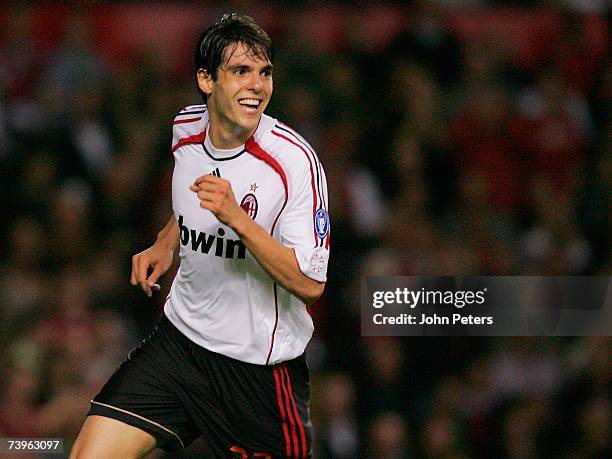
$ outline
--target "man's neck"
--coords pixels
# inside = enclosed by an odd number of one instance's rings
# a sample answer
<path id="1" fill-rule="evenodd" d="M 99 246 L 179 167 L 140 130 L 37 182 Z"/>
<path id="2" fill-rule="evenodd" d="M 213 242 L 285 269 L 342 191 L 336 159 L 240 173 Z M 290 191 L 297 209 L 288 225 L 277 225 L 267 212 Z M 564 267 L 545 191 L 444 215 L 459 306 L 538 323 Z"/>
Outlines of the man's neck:
<path id="1" fill-rule="evenodd" d="M 245 130 L 235 126 L 227 126 L 220 120 L 215 118 L 211 112 L 211 116 L 208 135 L 213 146 L 219 149 L 233 149 L 245 144 L 248 139 L 252 136 L 256 129 L 249 130 Z"/>

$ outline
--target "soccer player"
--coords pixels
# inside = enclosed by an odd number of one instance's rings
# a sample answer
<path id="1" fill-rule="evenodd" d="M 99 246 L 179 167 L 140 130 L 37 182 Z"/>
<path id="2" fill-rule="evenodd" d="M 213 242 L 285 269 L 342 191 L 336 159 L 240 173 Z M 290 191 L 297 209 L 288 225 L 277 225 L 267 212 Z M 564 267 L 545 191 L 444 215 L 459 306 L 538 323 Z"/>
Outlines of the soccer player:
<path id="1" fill-rule="evenodd" d="M 172 149 L 175 161 L 172 185 L 173 215 L 150 248 L 132 257 L 131 284 L 139 286 L 149 297 L 157 287 L 157 280 L 171 265 L 175 248 L 180 245 L 181 264 L 164 307 L 164 315 L 150 336 L 133 350 L 96 397 L 72 451 L 72 458 L 141 458 L 156 447 L 177 451 L 202 435 L 213 457 L 249 458 L 312 457 L 308 370 L 303 354 L 314 327 L 306 306 L 323 294 L 329 251 L 329 226 L 326 181 L 319 159 L 307 142 L 292 129 L 263 113 L 273 90 L 271 40 L 250 16 L 228 14 L 202 34 L 195 51 L 195 73 L 197 86 L 207 104 L 187 106 L 174 119 Z"/>

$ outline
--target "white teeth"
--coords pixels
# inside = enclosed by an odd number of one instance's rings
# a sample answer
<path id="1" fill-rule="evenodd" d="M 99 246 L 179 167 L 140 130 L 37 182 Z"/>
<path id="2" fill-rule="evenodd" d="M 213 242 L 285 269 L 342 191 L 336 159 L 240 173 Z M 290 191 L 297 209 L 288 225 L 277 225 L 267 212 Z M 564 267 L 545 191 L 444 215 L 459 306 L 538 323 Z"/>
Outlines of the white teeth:
<path id="1" fill-rule="evenodd" d="M 244 105 L 258 107 L 260 103 L 260 101 L 256 99 L 243 99 L 238 101 L 239 104 Z"/>

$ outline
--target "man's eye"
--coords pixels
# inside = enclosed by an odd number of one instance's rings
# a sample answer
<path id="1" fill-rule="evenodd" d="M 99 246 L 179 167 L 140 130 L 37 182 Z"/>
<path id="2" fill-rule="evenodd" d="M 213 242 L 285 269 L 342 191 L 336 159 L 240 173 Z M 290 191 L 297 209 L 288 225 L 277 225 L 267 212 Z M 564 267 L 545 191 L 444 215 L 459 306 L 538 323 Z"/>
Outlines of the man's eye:
<path id="1" fill-rule="evenodd" d="M 246 69 L 240 68 L 237 69 L 233 72 L 238 75 L 242 75 L 246 74 Z"/>

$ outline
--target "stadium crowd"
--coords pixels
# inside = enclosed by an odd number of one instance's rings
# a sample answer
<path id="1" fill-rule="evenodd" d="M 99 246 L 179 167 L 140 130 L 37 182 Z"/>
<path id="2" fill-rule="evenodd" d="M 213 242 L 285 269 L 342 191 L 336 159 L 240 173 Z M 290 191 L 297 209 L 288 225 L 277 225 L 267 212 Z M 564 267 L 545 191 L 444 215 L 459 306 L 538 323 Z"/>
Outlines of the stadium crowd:
<path id="1" fill-rule="evenodd" d="M 461 337 L 361 338 L 359 286 L 363 275 L 611 275 L 612 228 L 612 62 L 610 58 L 610 12 L 575 10 L 559 2 L 515 2 L 508 10 L 478 1 L 459 9 L 431 0 L 415 0 L 407 6 L 381 5 L 381 18 L 390 13 L 402 26 L 376 45 L 349 20 L 323 47 L 306 32 L 325 27 L 320 8 L 344 18 L 354 4 L 295 6 L 294 18 L 267 22 L 276 45 L 275 92 L 268 112 L 302 132 L 318 152 L 328 175 L 332 229 L 332 256 L 325 295 L 312 309 L 316 330 L 307 352 L 312 372 L 312 408 L 315 458 L 396 458 L 541 457 L 588 458 L 612 457 L 612 344 L 607 337 Z M 63 437 L 68 449 L 88 410 L 89 400 L 160 315 L 172 274 L 162 279 L 162 292 L 151 300 L 129 285 L 130 256 L 148 246 L 170 215 L 171 122 L 178 109 L 199 101 L 189 69 L 170 69 L 156 49 L 138 48 L 122 62 L 106 58 L 93 35 L 95 15 L 86 14 L 82 6 L 99 7 L 101 2 L 90 1 L 62 10 L 62 38 L 42 46 L 32 19 L 36 4 L 5 7 L 0 36 L 0 188 L 5 210 L 0 225 L 0 437 Z M 552 27 L 530 29 L 533 49 L 527 51 L 518 38 L 490 27 L 471 31 L 478 22 L 532 17 L 544 17 Z M 204 446 L 199 441 L 187 451 L 172 456 L 159 452 L 154 457 L 196 457 Z M 257 18 L 263 10 L 239 2 L 239 8 Z M 216 8 L 201 24 L 217 16 Z"/>

